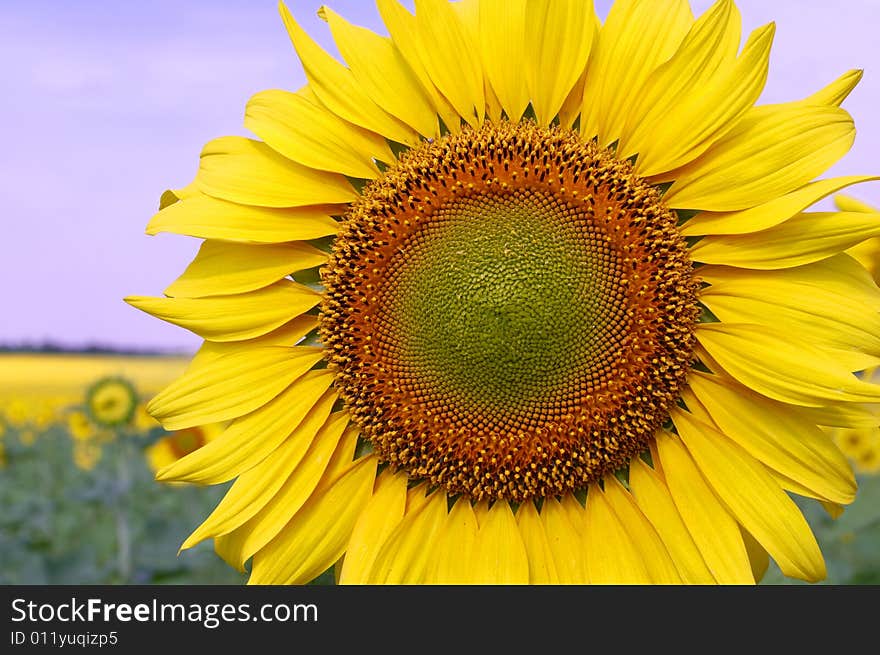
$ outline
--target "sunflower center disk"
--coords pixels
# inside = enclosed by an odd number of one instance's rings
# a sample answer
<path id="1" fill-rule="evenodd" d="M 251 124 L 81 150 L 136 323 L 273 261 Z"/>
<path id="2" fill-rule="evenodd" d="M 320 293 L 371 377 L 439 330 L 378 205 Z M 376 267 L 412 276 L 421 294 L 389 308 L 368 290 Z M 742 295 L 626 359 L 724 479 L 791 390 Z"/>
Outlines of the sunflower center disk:
<path id="1" fill-rule="evenodd" d="M 474 499 L 503 498 L 517 501 L 574 490 L 623 465 L 642 450 L 667 416 L 687 373 L 693 345 L 697 284 L 673 213 L 664 207 L 656 190 L 633 175 L 630 167 L 564 129 L 544 129 L 526 122 L 494 124 L 443 138 L 408 153 L 352 206 L 323 275 L 326 292 L 321 314 L 321 336 L 337 374 L 337 387 L 375 450 L 390 464 Z"/>

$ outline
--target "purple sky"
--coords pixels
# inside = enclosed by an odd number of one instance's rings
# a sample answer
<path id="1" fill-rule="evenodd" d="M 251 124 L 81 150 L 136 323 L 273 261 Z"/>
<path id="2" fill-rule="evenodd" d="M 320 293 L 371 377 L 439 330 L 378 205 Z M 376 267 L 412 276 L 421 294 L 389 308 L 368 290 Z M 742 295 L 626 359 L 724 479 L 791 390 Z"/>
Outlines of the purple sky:
<path id="1" fill-rule="evenodd" d="M 193 351 L 201 341 L 190 333 L 147 316 L 121 302 L 124 295 L 158 295 L 181 272 L 197 250 L 198 240 L 170 235 L 148 237 L 142 232 L 163 190 L 191 182 L 203 143 L 222 134 L 247 134 L 241 126 L 246 101 L 253 93 L 266 88 L 297 89 L 305 80 L 277 12 L 275 0 L 169 0 L 111 3 L 100 0 L 4 0 L 0 9 L 0 46 L 4 156 L 0 161 L 3 204 L 0 277 L 4 281 L 0 325 L 0 344 L 51 341 L 71 346 L 91 344 Z M 850 68 L 865 68 L 865 79 L 844 106 L 854 115 L 859 132 L 853 151 L 827 175 L 880 174 L 880 26 L 876 0 L 847 0 L 841 4 L 821 0 L 739 0 L 746 31 L 775 19 L 778 27 L 764 103 L 802 98 Z M 383 31 L 373 2 L 366 0 L 326 0 L 329 5 L 354 22 Z M 322 1 L 290 0 L 287 5 L 321 44 L 329 45 L 328 30 L 315 14 Z M 864 185 L 854 193 L 880 207 L 880 183 Z M 596 0 L 599 14 L 604 17 L 611 0 Z M 691 1 L 698 14 L 711 4 L 710 0 Z"/>

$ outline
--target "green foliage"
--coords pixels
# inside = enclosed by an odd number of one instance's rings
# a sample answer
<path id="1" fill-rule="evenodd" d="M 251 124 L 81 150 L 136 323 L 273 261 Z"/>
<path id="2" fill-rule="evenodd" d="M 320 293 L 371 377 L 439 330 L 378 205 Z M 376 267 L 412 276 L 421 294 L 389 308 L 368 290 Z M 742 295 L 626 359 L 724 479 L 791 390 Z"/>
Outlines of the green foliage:
<path id="1" fill-rule="evenodd" d="M 0 552 L 0 584 L 242 584 L 246 579 L 215 555 L 210 541 L 177 555 L 182 540 L 211 512 L 226 488 L 217 487 L 171 486 L 155 482 L 142 452 L 149 440 L 128 435 L 104 445 L 102 455 L 93 471 L 79 470 L 73 463 L 71 438 L 57 425 L 41 435 L 32 446 L 22 445 L 13 431 L 4 436 L 7 463 L 0 475 Z"/>

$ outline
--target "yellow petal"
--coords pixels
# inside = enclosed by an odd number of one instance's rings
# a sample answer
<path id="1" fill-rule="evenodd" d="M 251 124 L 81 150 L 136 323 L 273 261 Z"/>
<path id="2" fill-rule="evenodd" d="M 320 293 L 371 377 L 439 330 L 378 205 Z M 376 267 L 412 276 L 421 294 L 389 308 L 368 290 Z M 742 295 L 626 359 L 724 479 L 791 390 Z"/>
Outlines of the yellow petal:
<path id="1" fill-rule="evenodd" d="M 480 524 L 471 564 L 475 583 L 480 584 L 527 584 L 529 580 L 528 557 L 518 529 L 514 515 L 507 501 L 501 500 L 495 502 L 486 514 L 485 518 Z"/>
<path id="2" fill-rule="evenodd" d="M 765 398 L 723 377 L 693 371 L 689 377 L 690 387 L 697 399 L 707 410 L 720 431 L 768 467 L 803 485 L 825 499 L 844 504 L 852 502 L 856 492 L 856 482 L 846 458 L 818 427 L 793 408 Z"/>
<path id="3" fill-rule="evenodd" d="M 700 300 L 723 322 L 769 324 L 786 331 L 790 330 L 806 339 L 842 349 L 856 348 L 867 353 L 880 354 L 880 291 L 861 267 L 846 256 L 837 256 L 811 264 L 769 273 L 751 270 L 709 266 L 700 268 L 700 278 L 712 285 L 701 290 Z"/>
<path id="4" fill-rule="evenodd" d="M 324 105 L 341 118 L 397 142 L 413 146 L 419 143 L 418 134 L 408 126 L 385 111 L 372 100 L 351 71 L 325 51 L 309 36 L 295 20 L 285 5 L 280 2 L 279 10 L 291 41 L 300 59 L 311 89 Z"/>
<path id="5" fill-rule="evenodd" d="M 395 45 L 411 70 L 418 79 L 421 87 L 431 100 L 434 110 L 440 117 L 448 130 L 456 134 L 460 127 L 461 119 L 453 106 L 436 87 L 421 60 L 420 52 L 422 48 L 416 18 L 396 0 L 377 0 L 377 7 Z"/>
<path id="6" fill-rule="evenodd" d="M 521 118 L 529 102 L 529 93 L 523 72 L 526 67 L 526 52 L 524 48 L 526 28 L 526 0 L 479 0 L 479 45 L 486 76 L 508 117 L 515 121 Z"/>
<path id="7" fill-rule="evenodd" d="M 131 296 L 124 299 L 128 304 L 165 321 L 183 327 L 208 340 L 221 342 L 251 339 L 264 335 L 311 309 L 321 301 L 321 295 L 305 286 L 286 280 L 280 280 L 269 286 L 243 294 L 200 298 L 158 298 Z"/>
<path id="8" fill-rule="evenodd" d="M 696 160 L 664 176 L 675 181 L 663 197 L 669 207 L 719 212 L 741 210 L 761 204 L 799 188 L 823 173 L 848 152 L 856 135 L 852 119 L 846 111 L 835 107 L 789 104 L 751 108 L 737 125 Z"/>
<path id="9" fill-rule="evenodd" d="M 755 582 L 761 582 L 769 567 L 769 555 L 765 549 L 744 529 L 740 525 L 743 538 L 749 557 Z"/>
<path id="10" fill-rule="evenodd" d="M 678 437 L 667 432 L 661 432 L 656 439 L 656 443 L 669 491 L 677 508 L 713 577 L 721 584 L 753 584 L 754 580 L 748 555 L 738 524 L 711 489 Z"/>
<path id="11" fill-rule="evenodd" d="M 474 554 L 476 546 L 478 527 L 472 506 L 467 498 L 460 497 L 450 511 L 446 518 L 438 528 L 433 549 L 429 546 L 431 561 L 428 561 L 425 582 L 429 584 L 474 584 Z"/>
<path id="12" fill-rule="evenodd" d="M 584 547 L 588 553 L 588 576 L 591 584 L 609 585 L 628 584 L 650 584 L 652 581 L 644 562 L 630 534 L 625 531 L 614 512 L 604 493 L 597 484 L 592 484 L 588 490 L 585 510 Z"/>
<path id="13" fill-rule="evenodd" d="M 313 102 L 302 94 L 273 89 L 260 92 L 253 96 L 247 104 L 244 125 L 276 151 L 293 161 L 317 170 L 339 173 L 356 178 L 373 179 L 380 174 L 373 158 L 389 163 L 395 162 L 395 158 L 384 138 L 340 118 L 318 102 Z"/>
<path id="14" fill-rule="evenodd" d="M 428 546 L 433 543 L 447 516 L 447 497 L 445 492 L 438 490 L 427 497 L 427 502 L 411 511 L 408 507 L 403 519 L 394 529 L 379 551 L 367 578 L 369 584 L 419 584 L 423 581 L 428 570 L 430 550 Z"/>
<path id="15" fill-rule="evenodd" d="M 701 554 L 676 507 L 669 490 L 659 474 L 638 457 L 630 463 L 629 482 L 631 491 L 640 510 L 651 523 L 661 538 L 675 565 L 683 581 L 689 584 L 714 584 L 715 580 L 705 563 Z"/>
<path id="16" fill-rule="evenodd" d="M 165 290 L 166 295 L 178 298 L 195 298 L 244 293 L 266 287 L 292 273 L 321 265 L 327 261 L 327 253 L 302 242 L 278 244 L 245 244 L 215 240 L 205 240 L 195 258 L 180 277 Z"/>
<path id="17" fill-rule="evenodd" d="M 847 72 L 824 88 L 800 102 L 802 104 L 840 106 L 856 86 L 861 80 L 863 76 L 863 70 L 855 69 Z"/>
<path id="18" fill-rule="evenodd" d="M 682 165 L 696 158 L 721 136 L 732 128 L 758 98 L 766 80 L 769 54 L 774 29 L 772 24 L 753 32 L 738 61 L 736 57 L 741 33 L 741 19 L 736 7 L 728 0 L 720 0 L 695 23 L 675 54 L 654 72 L 642 88 L 624 127 L 617 151 L 622 159 L 638 154 L 636 169 L 643 176 L 655 175 Z"/>
<path id="19" fill-rule="evenodd" d="M 220 437 L 158 472 L 157 479 L 184 481 L 201 484 L 218 484 L 229 480 L 253 467 L 270 455 L 301 425 L 306 429 L 317 430 L 325 421 L 336 398 L 336 393 L 328 390 L 333 378 L 331 371 L 324 369 L 307 373 L 266 405 L 255 411 L 232 422 Z"/>
<path id="20" fill-rule="evenodd" d="M 727 373 L 747 387 L 775 400 L 808 407 L 817 407 L 833 402 L 846 402 L 875 403 L 880 401 L 880 385 L 873 385 L 859 379 L 846 370 L 829 355 L 811 344 L 785 332 L 754 324 L 702 323 L 697 326 L 696 334 L 700 343 Z"/>
<path id="21" fill-rule="evenodd" d="M 189 370 L 150 401 L 146 410 L 163 424 L 167 431 L 228 420 L 242 416 L 263 406 L 274 398 L 321 359 L 323 355 L 323 348 L 301 346 L 292 348 L 278 347 L 266 347 L 230 354 L 207 363 L 202 367 Z"/>
<path id="22" fill-rule="evenodd" d="M 853 212 L 876 213 L 877 210 L 866 203 L 845 195 L 837 195 L 834 199 L 835 204 L 840 211 L 847 212 Z"/>
<path id="23" fill-rule="evenodd" d="M 527 501 L 520 506 L 516 514 L 517 524 L 527 554 L 529 570 L 529 584 L 558 584 L 562 581 L 558 576 L 550 543 L 550 538 L 546 533 L 544 526 L 533 502 Z M 564 579 L 563 583 L 572 583 L 572 579 Z M 545 499 L 545 502 L 552 499 Z M 559 539 L 558 534 L 555 539 Z"/>
<path id="24" fill-rule="evenodd" d="M 348 415 L 343 413 L 325 420 L 325 424 L 309 419 L 302 422 L 287 439 L 272 451 L 271 455 L 240 475 L 211 514 L 185 541 L 182 548 L 189 548 L 206 539 L 228 533 L 248 522 L 257 514 L 266 524 L 267 507 L 284 504 L 283 516 L 278 517 L 276 512 L 272 517 L 277 525 L 270 537 L 263 540 L 258 546 L 243 556 L 244 561 L 279 531 L 304 503 L 314 489 L 338 443 L 340 437 L 348 422 Z M 291 499 L 286 489 L 292 478 L 301 491 Z"/>
<path id="25" fill-rule="evenodd" d="M 318 316 L 304 313 L 281 327 L 263 336 L 248 340 L 228 342 L 219 342 L 205 341 L 193 357 L 189 368 L 197 368 L 218 357 L 234 352 L 238 352 L 264 346 L 296 346 L 304 336 L 318 327 Z"/>
<path id="26" fill-rule="evenodd" d="M 331 206 L 306 207 L 291 209 L 273 209 L 236 204 L 202 195 L 172 204 L 158 213 L 151 220 L 146 229 L 147 234 L 155 235 L 161 232 L 167 232 L 202 238 L 262 243 L 274 243 L 313 239 L 335 234 L 338 230 L 338 224 L 330 215 L 335 213 L 342 214 L 345 210 Z"/>
<path id="27" fill-rule="evenodd" d="M 291 445 L 294 460 L 298 459 L 295 468 L 291 469 L 290 465 L 276 464 L 271 474 L 281 476 L 281 484 L 268 493 L 253 498 L 255 507 L 243 506 L 239 518 L 248 517 L 236 527 L 228 550 L 235 555 L 236 563 L 246 561 L 278 535 L 310 498 L 318 497 L 328 491 L 351 466 L 357 432 L 345 430 L 350 418 L 347 412 L 342 411 L 330 416 L 324 425 L 309 426 L 302 434 L 314 434 L 314 439 L 305 444 L 309 451 L 303 454 L 301 448 Z M 247 471 L 249 485 L 254 487 L 260 473 L 256 468 Z M 274 464 L 269 460 L 260 465 L 264 473 Z M 226 525 L 230 530 L 234 521 L 230 520 Z M 298 434 L 293 434 L 290 439 L 298 439 Z M 342 457 L 336 456 L 345 450 Z"/>
<path id="28" fill-rule="evenodd" d="M 386 111 L 411 127 L 427 139 L 439 136 L 437 116 L 427 95 L 423 90 L 415 74 L 408 66 L 400 53 L 389 38 L 381 36 L 367 29 L 353 25 L 327 7 L 323 7 L 324 16 L 328 22 L 336 44 L 344 60 L 348 63 L 357 82 L 372 100 Z"/>
<path id="29" fill-rule="evenodd" d="M 199 169 L 195 181 L 199 190 L 207 195 L 232 202 L 270 208 L 295 207 L 326 204 L 347 203 L 357 199 L 358 195 L 345 177 L 339 174 L 316 170 L 296 163 L 284 157 L 262 142 L 235 136 L 216 138 L 207 143 L 201 152 Z"/>
<path id="30" fill-rule="evenodd" d="M 742 235 L 711 235 L 703 238 L 690 250 L 694 260 L 706 263 L 731 265 L 766 270 L 777 269 L 808 264 L 835 255 L 866 239 L 880 235 L 880 213 L 844 212 L 817 212 L 798 214 L 782 223 L 759 232 Z"/>
<path id="31" fill-rule="evenodd" d="M 525 0 L 525 52 L 529 53 L 525 60 L 525 80 L 538 123 L 547 126 L 561 110 L 565 101 L 583 76 L 597 32 L 595 14 L 592 0 L 556 0 L 549 2 L 542 0 Z M 577 109 L 579 113 L 582 102 L 582 91 Z"/>
<path id="32" fill-rule="evenodd" d="M 810 581 L 822 580 L 826 574 L 824 562 L 816 540 L 799 509 L 767 472 L 761 464 L 720 432 L 680 410 L 673 410 L 672 417 L 682 439 L 705 477 L 731 512 L 742 525 L 771 555 L 785 575 Z"/>
<path id="33" fill-rule="evenodd" d="M 792 192 L 751 208 L 732 212 L 703 212 L 693 217 L 680 227 L 681 234 L 687 236 L 741 234 L 756 232 L 775 226 L 801 212 L 827 196 L 843 188 L 869 181 L 880 179 L 875 176 L 846 176 L 816 181 Z M 855 211 L 857 210 L 838 207 L 843 211 Z"/>
<path id="34" fill-rule="evenodd" d="M 624 531 L 637 546 L 642 561 L 652 582 L 656 584 L 678 584 L 683 581 L 670 555 L 659 535 L 648 519 L 642 512 L 631 495 L 614 475 L 605 476 L 605 497 Z"/>
<path id="35" fill-rule="evenodd" d="M 451 4 L 454 11 L 458 17 L 469 41 L 477 46 L 478 50 L 477 55 L 480 60 L 479 48 L 482 38 L 482 33 L 480 17 L 482 4 L 480 0 L 460 0 Z M 485 101 L 485 116 L 495 123 L 502 120 L 503 108 L 489 80 L 485 65 L 482 65 L 483 70 Z"/>
<path id="36" fill-rule="evenodd" d="M 311 498 L 296 514 L 277 537 L 253 557 L 253 572 L 247 584 L 302 584 L 310 581 L 337 561 L 343 553 L 362 510 L 370 498 L 375 479 L 378 460 L 374 455 L 359 459 L 340 480 L 328 490 Z"/>
<path id="37" fill-rule="evenodd" d="M 600 31 L 588 64 L 580 132 L 588 139 L 598 134 L 600 146 L 611 144 L 619 138 L 642 86 L 655 69 L 672 56 L 693 23 L 693 17 L 687 0 L 656 0 L 650 3 L 638 0 L 618 0 L 612 6 Z"/>
<path id="38" fill-rule="evenodd" d="M 448 100 L 462 118 L 472 126 L 481 122 L 485 105 L 482 67 L 479 60 L 478 51 L 448 0 L 415 0 L 416 24 L 419 37 L 416 41 L 419 59 L 436 87 Z"/>
<path id="39" fill-rule="evenodd" d="M 540 518 L 552 555 L 557 575 L 561 584 L 584 584 L 588 582 L 586 570 L 586 557 L 581 530 L 584 521 L 583 510 L 573 496 L 569 496 L 570 500 L 566 503 L 550 497 L 544 499 L 540 514 Z M 577 526 L 571 522 L 576 515 Z"/>
<path id="40" fill-rule="evenodd" d="M 388 469 L 377 478 L 372 495 L 354 526 L 347 546 L 338 584 L 363 584 L 381 546 L 404 515 L 407 486 L 407 477 L 405 473 L 393 473 Z"/>

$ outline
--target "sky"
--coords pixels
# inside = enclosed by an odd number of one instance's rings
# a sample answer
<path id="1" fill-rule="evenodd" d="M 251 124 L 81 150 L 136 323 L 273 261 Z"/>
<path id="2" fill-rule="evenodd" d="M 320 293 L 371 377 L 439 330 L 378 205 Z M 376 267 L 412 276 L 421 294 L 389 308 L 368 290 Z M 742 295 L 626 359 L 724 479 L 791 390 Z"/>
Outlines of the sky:
<path id="1" fill-rule="evenodd" d="M 183 271 L 198 249 L 199 240 L 175 235 L 146 236 L 143 229 L 157 207 L 162 190 L 188 185 L 195 173 L 202 144 L 220 135 L 250 135 L 242 126 L 245 103 L 252 94 L 267 88 L 295 90 L 306 80 L 280 20 L 275 0 L 162 0 L 111 3 L 104 0 L 4 0 L 0 5 L 0 89 L 0 132 L 4 147 L 0 156 L 0 281 L 0 345 L 54 343 L 68 347 L 99 346 L 193 353 L 201 341 L 197 336 L 138 311 L 121 301 L 127 295 L 157 295 Z M 851 152 L 823 176 L 880 174 L 880 23 L 876 0 L 848 0 L 838 3 L 821 0 L 739 0 L 745 33 L 775 19 L 777 28 L 767 85 L 761 103 L 803 98 L 851 68 L 865 68 L 865 78 L 844 105 L 854 117 L 859 134 Z M 316 17 L 320 1 L 288 0 L 288 7 L 318 41 L 336 55 L 326 24 Z M 371 0 L 326 0 L 329 5 L 351 21 L 386 34 Z M 850 193 L 880 207 L 880 183 L 867 183 Z M 701 13 L 712 3 L 708 0 L 692 0 L 695 13 Z M 597 12 L 604 18 L 611 0 L 596 0 Z M 815 207 L 830 210 L 830 200 Z"/>

